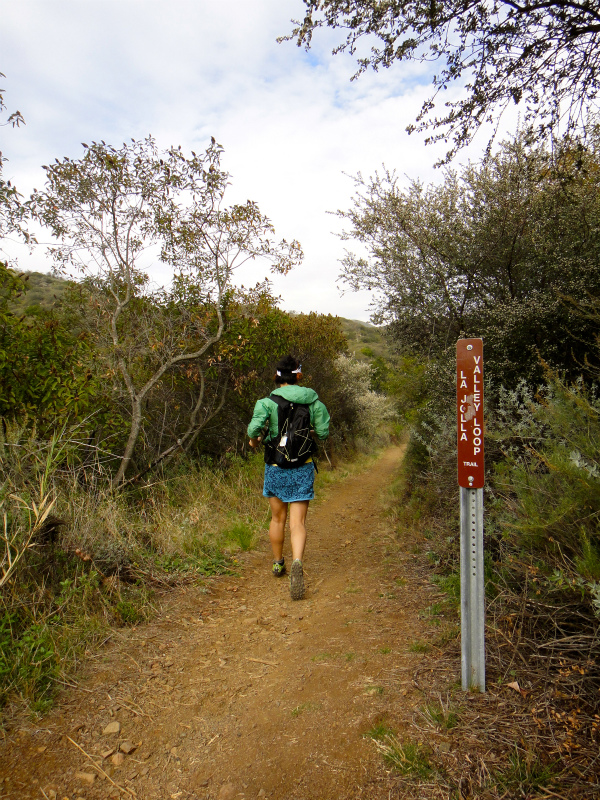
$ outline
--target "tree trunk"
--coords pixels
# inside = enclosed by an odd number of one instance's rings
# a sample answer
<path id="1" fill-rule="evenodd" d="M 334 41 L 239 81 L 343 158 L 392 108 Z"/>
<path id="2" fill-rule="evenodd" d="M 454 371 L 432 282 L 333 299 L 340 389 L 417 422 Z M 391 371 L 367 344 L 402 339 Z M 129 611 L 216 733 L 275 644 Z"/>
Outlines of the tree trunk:
<path id="1" fill-rule="evenodd" d="M 124 453 L 118 470 L 112 481 L 113 488 L 118 486 L 123 480 L 127 469 L 131 460 L 136 443 L 139 435 L 142 418 L 142 411 L 141 406 L 143 398 L 136 396 L 132 400 L 132 418 L 130 432 Z"/>

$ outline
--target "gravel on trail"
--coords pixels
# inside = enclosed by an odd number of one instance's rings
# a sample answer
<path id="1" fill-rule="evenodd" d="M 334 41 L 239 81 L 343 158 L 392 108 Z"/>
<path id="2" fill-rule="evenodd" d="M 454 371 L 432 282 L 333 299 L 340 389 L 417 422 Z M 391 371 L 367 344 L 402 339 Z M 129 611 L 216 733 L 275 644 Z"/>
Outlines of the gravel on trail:
<path id="1" fill-rule="evenodd" d="M 363 471 L 333 485 L 307 515 L 308 542 L 304 561 L 305 599 L 294 603 L 289 596 L 289 578 L 273 579 L 267 535 L 254 552 L 242 554 L 240 574 L 211 579 L 203 586 L 180 587 L 166 597 L 160 614 L 150 624 L 118 631 L 82 671 L 77 683 L 62 692 L 54 709 L 44 719 L 14 718 L 0 734 L 0 800 L 92 800 L 108 798 L 226 800 L 267 797 L 282 800 L 387 799 L 391 777 L 367 732 L 383 720 L 402 736 L 421 700 L 411 678 L 422 655 L 409 647 L 426 635 L 426 622 L 419 616 L 435 592 L 415 560 L 416 533 L 395 530 L 386 509 L 385 492 L 398 473 L 404 448 L 392 447 Z M 287 541 L 286 562 L 292 563 Z"/>

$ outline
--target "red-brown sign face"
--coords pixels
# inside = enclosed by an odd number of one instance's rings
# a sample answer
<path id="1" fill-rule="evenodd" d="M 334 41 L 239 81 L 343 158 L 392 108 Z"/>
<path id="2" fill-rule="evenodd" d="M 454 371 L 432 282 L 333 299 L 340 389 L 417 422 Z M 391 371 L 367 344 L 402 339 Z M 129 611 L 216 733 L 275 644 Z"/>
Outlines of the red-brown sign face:
<path id="1" fill-rule="evenodd" d="M 482 488 L 485 482 L 484 473 L 483 381 L 483 339 L 462 339 L 457 341 L 457 408 L 458 430 L 458 485 L 466 488 Z"/>

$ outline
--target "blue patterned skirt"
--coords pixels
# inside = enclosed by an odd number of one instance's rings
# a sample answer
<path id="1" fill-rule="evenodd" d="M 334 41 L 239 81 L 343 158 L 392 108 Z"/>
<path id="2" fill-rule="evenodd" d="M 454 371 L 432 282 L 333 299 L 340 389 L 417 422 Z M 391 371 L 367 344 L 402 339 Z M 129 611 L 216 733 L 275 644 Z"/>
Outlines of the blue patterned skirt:
<path id="1" fill-rule="evenodd" d="M 276 497 L 285 503 L 311 500 L 314 499 L 314 467 L 313 462 L 309 462 L 299 467 L 290 469 L 281 468 L 274 465 L 265 465 L 263 497 Z"/>

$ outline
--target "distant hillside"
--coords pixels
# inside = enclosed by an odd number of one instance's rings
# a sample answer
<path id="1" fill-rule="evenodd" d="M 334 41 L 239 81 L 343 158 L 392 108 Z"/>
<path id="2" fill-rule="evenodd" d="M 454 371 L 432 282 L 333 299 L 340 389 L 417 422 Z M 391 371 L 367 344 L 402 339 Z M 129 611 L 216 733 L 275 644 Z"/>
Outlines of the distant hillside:
<path id="1" fill-rule="evenodd" d="M 26 290 L 17 298 L 10 303 L 11 312 L 18 315 L 25 313 L 27 309 L 33 306 L 38 306 L 48 310 L 61 300 L 67 282 L 48 273 L 32 272 L 20 273 L 25 280 Z"/>
<path id="2" fill-rule="evenodd" d="M 356 320 L 352 320 L 340 318 L 343 330 L 348 340 L 350 352 L 359 360 L 370 361 L 374 358 L 379 356 L 385 358 L 389 357 L 389 348 L 381 329 L 373 325 Z"/>
<path id="3" fill-rule="evenodd" d="M 55 277 L 51 274 L 34 271 L 21 273 L 25 280 L 26 289 L 21 295 L 10 303 L 11 311 L 18 316 L 24 314 L 28 308 L 35 307 L 50 309 L 60 301 L 64 293 L 67 283 L 64 279 Z M 344 319 L 340 317 L 342 328 L 347 338 L 351 354 L 359 360 L 369 362 L 378 356 L 389 358 L 389 349 L 381 329 L 373 325 L 357 320 Z"/>

